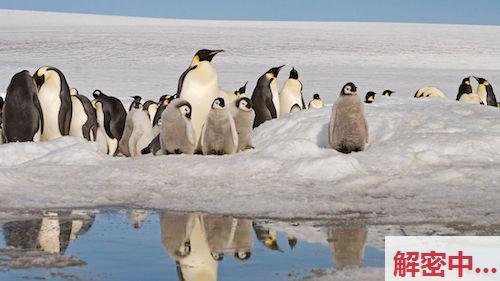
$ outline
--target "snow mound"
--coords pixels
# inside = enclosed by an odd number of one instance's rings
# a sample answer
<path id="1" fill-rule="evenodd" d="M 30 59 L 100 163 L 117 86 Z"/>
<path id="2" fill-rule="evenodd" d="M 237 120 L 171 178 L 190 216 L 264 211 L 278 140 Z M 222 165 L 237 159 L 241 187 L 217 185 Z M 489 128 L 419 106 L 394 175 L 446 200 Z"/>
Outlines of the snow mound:
<path id="1" fill-rule="evenodd" d="M 476 105 L 462 104 L 449 100 L 432 98 L 417 100 L 410 98 L 395 97 L 381 100 L 365 107 L 370 133 L 368 149 L 363 152 L 344 154 L 328 148 L 327 139 L 331 107 L 300 112 L 267 122 L 254 131 L 254 144 L 256 149 L 228 156 L 176 155 L 172 156 L 125 158 L 112 158 L 99 154 L 95 145 L 79 139 L 66 137 L 46 143 L 10 144 L 0 146 L 0 175 L 4 181 L 0 185 L 0 206 L 5 209 L 68 207 L 130 206 L 185 211 L 200 211 L 257 217 L 297 218 L 348 216 L 359 216 L 377 223 L 418 223 L 461 222 L 488 224 L 500 221 L 500 213 L 498 209 L 500 175 L 496 172 L 500 166 L 500 112 L 495 108 Z"/>

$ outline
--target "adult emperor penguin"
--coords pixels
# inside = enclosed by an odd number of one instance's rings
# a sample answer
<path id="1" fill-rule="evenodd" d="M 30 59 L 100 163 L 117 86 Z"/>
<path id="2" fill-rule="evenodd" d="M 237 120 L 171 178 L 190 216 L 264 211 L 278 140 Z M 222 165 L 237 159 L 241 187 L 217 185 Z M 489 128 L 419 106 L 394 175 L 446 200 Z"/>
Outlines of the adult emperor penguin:
<path id="1" fill-rule="evenodd" d="M 252 137 L 253 125 L 255 117 L 255 112 L 254 112 L 251 100 L 245 97 L 240 97 L 235 103 L 237 109 L 233 115 L 236 129 L 238 136 L 238 146 L 237 151 L 240 151 L 254 148 L 252 144 Z"/>
<path id="2" fill-rule="evenodd" d="M 76 136 L 84 138 L 90 141 L 95 141 L 97 132 L 97 118 L 95 110 L 92 105 L 90 100 L 86 97 L 78 93 L 77 89 L 73 88 L 70 90 L 72 105 L 72 113 L 70 129 L 69 134 L 72 136 Z"/>
<path id="3" fill-rule="evenodd" d="M 153 126 L 153 121 L 159 106 L 158 105 L 156 102 L 149 100 L 143 103 L 143 109 L 146 110 L 149 116 L 151 126 Z"/>
<path id="4" fill-rule="evenodd" d="M 44 129 L 41 136 L 41 141 L 48 141 L 69 134 L 72 114 L 72 103 L 70 95 L 70 90 L 64 75 L 59 69 L 52 67 L 42 67 L 37 70 L 33 77 L 38 89 L 38 97 L 43 113 Z"/>
<path id="5" fill-rule="evenodd" d="M 195 134 L 197 146 L 199 146 L 199 138 L 200 140 L 202 126 L 206 119 L 212 103 L 215 98 L 219 97 L 220 93 L 218 75 L 211 62 L 215 55 L 216 55 L 224 50 L 212 50 L 202 49 L 197 52 L 193 58 L 191 64 L 187 70 L 183 72 L 179 79 L 177 94 L 177 96 L 189 102 L 192 108 L 191 118 Z"/>
<path id="6" fill-rule="evenodd" d="M 367 92 L 367 93 L 365 97 L 365 103 L 373 103 L 375 101 L 375 97 L 376 93 L 372 91 L 371 91 Z"/>
<path id="7" fill-rule="evenodd" d="M 447 98 L 447 97 L 442 91 L 437 88 L 433 87 L 425 87 L 421 88 L 416 92 L 414 96 L 415 98 L 432 97 L 438 97 Z"/>
<path id="8" fill-rule="evenodd" d="M 280 115 L 283 115 L 292 112 L 292 107 L 297 104 L 300 109 L 305 109 L 305 105 L 302 94 L 302 90 L 303 86 L 299 79 L 298 72 L 293 67 L 290 72 L 289 79 L 285 83 L 279 95 L 280 105 Z"/>
<path id="9" fill-rule="evenodd" d="M 43 125 L 43 118 L 42 109 L 38 99 L 36 86 L 32 77 L 26 69 L 14 75 L 8 87 L 3 108 L 2 119 L 4 138 L 6 142 L 14 142 L 39 141 L 44 128 Z"/>
<path id="10" fill-rule="evenodd" d="M 162 96 L 161 96 L 158 102 L 158 108 L 153 119 L 153 127 L 157 126 L 161 118 L 161 116 L 163 112 L 170 103 L 175 97 L 172 95 L 164 95 Z"/>
<path id="11" fill-rule="evenodd" d="M 213 101 L 212 108 L 209 113 L 203 128 L 201 141 L 202 147 L 202 151 L 204 155 L 215 154 L 215 155 L 232 154 L 236 152 L 238 147 L 238 135 L 236 130 L 235 123 L 230 111 L 225 106 L 224 98 L 218 98 Z"/>
<path id="12" fill-rule="evenodd" d="M 258 79 L 257 84 L 254 90 L 251 98 L 254 108 L 256 116 L 253 127 L 255 128 L 266 121 L 279 117 L 280 110 L 279 95 L 277 88 L 277 77 L 280 70 L 284 65 L 280 65 L 282 66 L 271 68 L 263 75 Z"/>
<path id="13" fill-rule="evenodd" d="M 472 87 L 470 81 L 470 77 L 464 77 L 461 84 L 459 87 L 458 93 L 456 99 L 458 101 L 461 99 L 462 95 L 472 93 Z"/>
<path id="14" fill-rule="evenodd" d="M 196 147 L 196 136 L 191 121 L 192 108 L 189 102 L 183 99 L 174 99 L 166 108 L 162 115 L 161 122 L 161 130 L 159 138 L 161 149 L 164 154 L 193 154 Z"/>
<path id="15" fill-rule="evenodd" d="M 382 96 L 390 96 L 388 97 L 392 96 L 393 92 L 394 94 L 395 92 L 391 90 L 384 90 L 382 94 Z"/>
<path id="16" fill-rule="evenodd" d="M 357 95 L 357 88 L 353 83 L 349 82 L 343 88 L 333 107 L 332 113 L 329 126 L 329 143 L 332 148 L 342 153 L 349 153 L 357 151 L 363 151 L 368 140 L 368 126 L 364 114 L 364 109 L 362 103 Z"/>
<path id="17" fill-rule="evenodd" d="M 313 96 L 313 99 L 309 102 L 308 107 L 309 109 L 314 108 L 321 108 L 323 107 L 323 103 L 321 99 L 319 94 L 317 93 L 316 92 Z"/>
<path id="18" fill-rule="evenodd" d="M 155 136 L 154 136 L 148 111 L 148 107 L 142 106 L 138 111 L 133 114 L 132 121 L 133 126 L 128 145 L 129 149 L 130 156 L 134 157 L 142 154 L 141 151 L 148 146 Z"/>
<path id="19" fill-rule="evenodd" d="M 472 91 L 472 87 L 470 81 L 470 77 L 467 77 L 463 79 L 458 92 L 457 96 L 457 100 L 464 103 L 479 104 L 481 103 L 481 99 L 477 93 Z"/>
<path id="20" fill-rule="evenodd" d="M 477 93 L 479 96 L 483 104 L 490 106 L 498 107 L 497 106 L 497 101 L 492 86 L 486 79 L 477 77 L 474 77 L 477 81 L 479 84 L 477 88 Z"/>
<path id="21" fill-rule="evenodd" d="M 127 115 L 122 103 L 117 98 L 106 95 L 99 90 L 96 90 L 92 93 L 95 99 L 92 104 L 96 110 L 98 125 L 98 136 L 100 132 L 105 137 L 107 146 L 107 154 L 114 156 L 117 152 L 118 144 L 122 137 L 124 131 L 126 115 Z"/>

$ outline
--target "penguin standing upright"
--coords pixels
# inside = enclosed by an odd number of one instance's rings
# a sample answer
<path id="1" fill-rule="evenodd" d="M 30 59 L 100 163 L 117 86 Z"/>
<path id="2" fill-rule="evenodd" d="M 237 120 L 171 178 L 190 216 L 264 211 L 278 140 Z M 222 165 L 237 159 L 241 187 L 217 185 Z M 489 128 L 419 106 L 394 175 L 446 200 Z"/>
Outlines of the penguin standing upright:
<path id="1" fill-rule="evenodd" d="M 4 138 L 6 142 L 14 142 L 39 141 L 43 130 L 43 115 L 41 106 L 38 99 L 37 89 L 32 77 L 26 69 L 14 75 L 8 87 L 3 108 L 2 118 L 2 122 Z"/>
<path id="2" fill-rule="evenodd" d="M 101 134 L 106 139 L 107 149 L 107 153 L 110 155 L 116 155 L 119 141 L 121 140 L 124 131 L 126 115 L 127 114 L 120 100 L 114 97 L 106 95 L 99 90 L 95 90 L 93 94 L 95 99 L 92 103 L 96 111 L 98 126 L 98 130 L 97 135 Z"/>
<path id="3" fill-rule="evenodd" d="M 254 90 L 251 98 L 254 108 L 256 114 L 254 124 L 253 126 L 254 128 L 260 125 L 266 121 L 279 117 L 280 106 L 279 101 L 279 96 L 277 88 L 277 77 L 280 70 L 283 66 L 275 67 L 270 69 L 263 75 L 258 79 L 257 84 Z"/>
<path id="4" fill-rule="evenodd" d="M 309 110 L 310 109 L 312 108 L 316 109 L 321 108 L 323 107 L 323 103 L 321 99 L 319 94 L 317 93 L 316 92 L 313 96 L 313 100 L 310 101 L 308 105 Z"/>
<path id="5" fill-rule="evenodd" d="M 158 108 L 153 119 L 153 127 L 156 127 L 158 124 L 161 118 L 161 116 L 163 112 L 169 104 L 175 97 L 171 95 L 164 95 L 160 97 L 158 104 Z"/>
<path id="6" fill-rule="evenodd" d="M 472 87 L 470 81 L 470 77 L 467 77 L 463 79 L 458 91 L 457 98 L 456 98 L 459 102 L 475 104 L 481 104 L 481 100 L 478 94 L 477 93 L 472 91 Z"/>
<path id="7" fill-rule="evenodd" d="M 204 155 L 215 154 L 215 155 L 232 154 L 236 152 L 238 147 L 238 136 L 233 117 L 230 111 L 225 106 L 224 98 L 216 98 L 214 101 L 203 128 L 201 141 L 202 145 L 202 151 Z"/>
<path id="8" fill-rule="evenodd" d="M 373 103 L 375 101 L 375 97 L 376 93 L 372 91 L 371 91 L 367 92 L 367 93 L 365 97 L 365 103 Z"/>
<path id="9" fill-rule="evenodd" d="M 70 129 L 72 113 L 72 103 L 70 95 L 70 90 L 64 75 L 59 69 L 52 67 L 42 67 L 36 71 L 33 77 L 38 89 L 38 98 L 43 112 L 44 128 L 41 137 L 41 141 L 48 141 L 63 136 L 68 135 Z"/>
<path id="10" fill-rule="evenodd" d="M 196 139 L 197 146 L 199 146 L 199 141 L 203 124 L 206 119 L 212 103 L 215 98 L 219 97 L 220 93 L 218 75 L 211 62 L 215 55 L 216 55 L 224 50 L 212 50 L 202 49 L 197 52 L 193 58 L 190 67 L 180 76 L 178 85 L 177 96 L 191 103 L 192 111 L 191 119 L 197 141 Z"/>
<path id="11" fill-rule="evenodd" d="M 164 154 L 193 154 L 196 147 L 196 136 L 191 121 L 192 108 L 189 102 L 183 99 L 174 99 L 167 107 L 162 114 L 161 122 L 162 124 L 160 135 L 159 137 L 161 149 Z"/>
<path id="12" fill-rule="evenodd" d="M 236 129 L 238 136 L 238 146 L 237 151 L 241 151 L 246 149 L 250 149 L 254 148 L 252 144 L 252 136 L 253 126 L 255 115 L 251 101 L 251 100 L 245 97 L 243 97 L 238 99 L 235 103 L 237 110 L 233 114 Z"/>
<path id="13" fill-rule="evenodd" d="M 285 83 L 279 95 L 280 103 L 280 114 L 281 116 L 288 113 L 292 112 L 292 109 L 294 106 L 300 110 L 305 109 L 305 105 L 302 94 L 302 90 L 303 86 L 299 79 L 298 72 L 293 67 L 290 72 L 289 79 Z"/>
<path id="14" fill-rule="evenodd" d="M 129 148 L 130 156 L 134 157 L 141 155 L 142 149 L 146 148 L 151 141 L 154 137 L 153 130 L 149 116 L 148 109 L 145 104 L 140 110 L 134 113 L 132 119 L 133 127 L 132 132 L 130 136 L 129 143 Z"/>
<path id="15" fill-rule="evenodd" d="M 134 114 L 141 110 L 142 108 L 141 99 L 135 99 L 134 97 L 134 99 L 130 106 L 129 107 L 129 112 L 128 112 L 126 117 L 124 130 L 121 138 L 119 142 L 119 151 L 124 155 L 130 158 L 131 154 L 129 147 L 129 143 L 130 137 L 133 131 L 134 126 L 133 119 Z"/>
<path id="16" fill-rule="evenodd" d="M 477 93 L 479 96 L 483 104 L 485 105 L 497 107 L 497 101 L 492 86 L 486 79 L 477 77 L 474 77 L 477 81 L 479 84 L 477 88 Z"/>
<path id="17" fill-rule="evenodd" d="M 349 82 L 343 88 L 333 107 L 332 113 L 329 126 L 329 143 L 332 148 L 343 153 L 348 153 L 358 151 L 363 151 L 368 140 L 368 126 L 364 114 L 363 105 L 357 95 L 357 88 L 353 83 Z"/>
<path id="18" fill-rule="evenodd" d="M 79 95 L 77 89 L 73 88 L 70 90 L 72 105 L 72 113 L 70 129 L 69 134 L 72 136 L 76 136 L 84 138 L 90 141 L 95 141 L 97 130 L 97 118 L 95 110 L 92 105 L 90 100 L 86 97 L 82 95 Z"/>

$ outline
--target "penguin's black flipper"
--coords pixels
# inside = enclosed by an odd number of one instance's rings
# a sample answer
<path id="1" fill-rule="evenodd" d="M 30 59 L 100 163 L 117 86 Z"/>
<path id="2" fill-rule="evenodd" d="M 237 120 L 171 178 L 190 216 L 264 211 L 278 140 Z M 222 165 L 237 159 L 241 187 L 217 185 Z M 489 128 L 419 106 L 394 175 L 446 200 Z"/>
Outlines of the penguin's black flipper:
<path id="1" fill-rule="evenodd" d="M 179 79 L 178 83 L 178 87 L 177 91 L 175 95 L 178 97 L 180 97 L 181 89 L 182 91 L 183 82 L 186 76 L 189 72 L 197 67 L 197 65 L 196 65 L 189 67 L 187 70 L 182 73 Z"/>
<path id="2" fill-rule="evenodd" d="M 41 128 L 40 132 L 43 133 L 44 129 L 44 122 L 42 109 L 37 95 L 34 95 L 33 98 L 34 105 L 39 115 L 40 120 L 41 124 L 40 123 Z"/>
<path id="3" fill-rule="evenodd" d="M 270 113 L 271 117 L 271 119 L 273 119 L 277 118 L 277 113 L 276 109 L 272 100 L 272 98 L 268 98 L 266 101 L 266 106 L 268 109 Z"/>
<path id="4" fill-rule="evenodd" d="M 150 143 L 147 147 L 141 150 L 141 154 L 146 154 L 153 153 L 154 156 L 161 148 L 160 141 L 160 135 L 158 134 Z"/>

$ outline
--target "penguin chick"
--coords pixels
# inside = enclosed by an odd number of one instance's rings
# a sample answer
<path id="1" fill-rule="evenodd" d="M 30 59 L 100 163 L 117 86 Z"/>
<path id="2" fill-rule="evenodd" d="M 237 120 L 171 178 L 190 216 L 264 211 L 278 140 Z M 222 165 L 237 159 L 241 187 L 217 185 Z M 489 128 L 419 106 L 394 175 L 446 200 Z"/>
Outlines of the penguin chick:
<path id="1" fill-rule="evenodd" d="M 191 121 L 191 117 L 192 109 L 190 103 L 183 99 L 179 98 L 173 100 L 167 107 L 162 114 L 161 121 L 160 144 L 163 154 L 193 154 L 196 147 L 196 136 Z"/>
<path id="2" fill-rule="evenodd" d="M 238 137 L 238 146 L 237 151 L 240 151 L 248 149 L 253 149 L 252 140 L 253 123 L 255 116 L 251 100 L 245 97 L 240 97 L 235 103 L 237 110 L 233 116 Z"/>
<path id="3" fill-rule="evenodd" d="M 235 125 L 235 122 L 229 110 L 225 106 L 224 98 L 218 98 L 213 101 L 211 110 L 209 112 L 207 119 L 203 128 L 201 141 L 202 145 L 202 151 L 204 155 L 215 154 L 215 155 L 232 154 L 236 152 L 238 147 L 238 136 Z"/>
<path id="4" fill-rule="evenodd" d="M 333 107 L 329 128 L 329 143 L 332 148 L 342 153 L 347 153 L 359 151 L 363 151 L 368 140 L 368 128 L 364 113 L 363 105 L 357 95 L 357 88 L 353 83 L 349 82 L 343 88 Z"/>
<path id="5" fill-rule="evenodd" d="M 142 149 L 146 148 L 153 139 L 154 138 L 153 129 L 151 125 L 150 116 L 147 110 L 143 108 L 139 108 L 139 110 L 132 115 L 132 123 L 133 125 L 132 130 L 128 144 L 129 151 L 131 157 L 135 157 L 141 155 Z"/>

